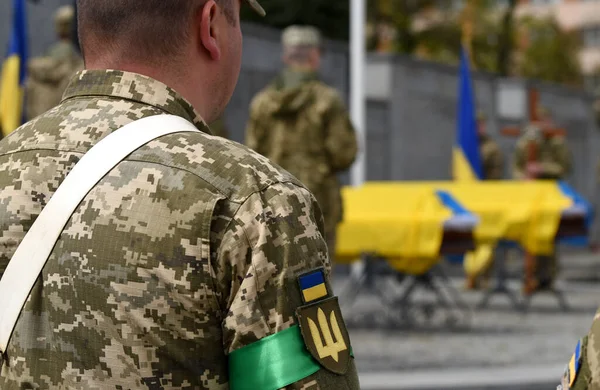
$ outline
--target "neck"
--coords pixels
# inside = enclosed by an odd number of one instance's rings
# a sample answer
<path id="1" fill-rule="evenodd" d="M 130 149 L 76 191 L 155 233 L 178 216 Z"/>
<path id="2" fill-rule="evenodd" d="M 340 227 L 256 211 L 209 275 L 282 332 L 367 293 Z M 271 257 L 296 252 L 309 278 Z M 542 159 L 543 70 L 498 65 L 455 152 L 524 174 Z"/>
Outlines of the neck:
<path id="1" fill-rule="evenodd" d="M 201 117 L 208 120 L 210 112 L 204 94 L 199 94 L 198 91 L 207 91 L 205 84 L 207 80 L 201 79 L 194 79 L 193 74 L 183 71 L 178 73 L 177 69 L 185 69 L 186 67 L 173 64 L 169 67 L 175 71 L 167 72 L 153 65 L 116 61 L 106 58 L 107 59 L 91 60 L 86 61 L 86 69 L 91 70 L 102 70 L 111 69 L 140 74 L 149 77 L 166 85 L 175 91 L 189 102 L 195 110 L 199 113 Z M 202 72 L 193 72 L 196 74 L 202 74 Z"/>

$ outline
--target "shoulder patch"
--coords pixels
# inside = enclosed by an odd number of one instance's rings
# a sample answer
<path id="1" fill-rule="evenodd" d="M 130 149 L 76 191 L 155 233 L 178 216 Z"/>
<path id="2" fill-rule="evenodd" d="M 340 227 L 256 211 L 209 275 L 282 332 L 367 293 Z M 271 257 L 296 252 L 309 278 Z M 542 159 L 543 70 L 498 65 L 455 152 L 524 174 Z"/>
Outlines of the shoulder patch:
<path id="1" fill-rule="evenodd" d="M 297 316 L 304 342 L 308 350 L 315 360 L 324 368 L 336 374 L 343 375 L 347 372 L 349 364 L 351 351 L 350 339 L 346 328 L 337 297 L 332 297 L 307 305 L 303 306 L 297 309 Z"/>
<path id="2" fill-rule="evenodd" d="M 302 297 L 302 300 L 305 305 L 330 296 L 330 294 L 327 288 L 325 280 L 324 268 L 320 268 L 304 274 L 298 277 L 298 281 Z"/>
<path id="3" fill-rule="evenodd" d="M 566 368 L 562 378 L 561 383 L 558 388 L 562 390 L 567 390 L 571 388 L 574 384 L 582 364 L 582 342 L 583 341 L 579 340 L 574 353 L 571 358 Z"/>

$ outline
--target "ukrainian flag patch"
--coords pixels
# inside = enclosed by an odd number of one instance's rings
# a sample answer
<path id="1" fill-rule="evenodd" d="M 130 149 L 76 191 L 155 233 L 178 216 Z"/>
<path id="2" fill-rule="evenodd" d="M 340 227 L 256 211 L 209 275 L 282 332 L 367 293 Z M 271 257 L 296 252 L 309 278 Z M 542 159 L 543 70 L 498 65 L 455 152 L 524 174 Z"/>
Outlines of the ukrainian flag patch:
<path id="1" fill-rule="evenodd" d="M 569 378 L 569 386 L 572 387 L 577 377 L 577 375 L 581 367 L 582 361 L 582 354 L 581 356 L 582 348 L 582 344 L 581 339 L 577 345 L 576 349 L 570 361 L 568 366 Z"/>
<path id="2" fill-rule="evenodd" d="M 298 279 L 299 285 L 304 303 L 307 304 L 328 296 L 328 291 L 325 282 L 324 270 L 322 267 L 321 269 L 315 270 L 300 276 Z"/>

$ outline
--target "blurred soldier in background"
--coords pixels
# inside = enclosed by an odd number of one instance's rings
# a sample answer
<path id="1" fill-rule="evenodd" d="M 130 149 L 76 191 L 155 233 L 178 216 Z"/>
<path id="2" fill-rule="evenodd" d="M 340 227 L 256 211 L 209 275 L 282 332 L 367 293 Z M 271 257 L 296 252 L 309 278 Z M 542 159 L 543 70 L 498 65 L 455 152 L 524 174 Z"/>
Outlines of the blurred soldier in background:
<path id="1" fill-rule="evenodd" d="M 541 107 L 538 112 L 539 121 L 528 125 L 525 129 L 523 135 L 518 141 L 515 153 L 513 172 L 515 180 L 563 180 L 571 169 L 571 157 L 564 137 L 552 133 L 552 119 L 547 109 Z M 529 267 L 526 263 L 524 293 L 529 294 L 539 290 L 551 289 L 558 270 L 558 263 L 556 253 L 549 256 L 538 256 L 536 263 Z"/>
<path id="2" fill-rule="evenodd" d="M 56 30 L 58 41 L 50 47 L 45 56 L 31 59 L 28 65 L 28 79 L 26 83 L 26 110 L 27 120 L 31 120 L 59 104 L 66 88 L 73 75 L 83 68 L 83 62 L 73 40 L 72 30 L 75 17 L 75 12 L 73 6 L 65 6 L 58 9 L 54 16 Z"/>
<path id="3" fill-rule="evenodd" d="M 335 252 L 336 225 L 342 220 L 343 214 L 340 185 L 336 175 L 349 168 L 354 161 L 357 153 L 357 142 L 355 132 L 344 104 L 338 92 L 324 84 L 317 75 L 321 59 L 321 33 L 313 27 L 293 26 L 285 30 L 282 37 L 283 51 L 283 60 L 287 68 L 264 90 L 255 97 L 251 105 L 246 143 L 251 148 L 270 159 L 297 177 L 315 195 L 324 215 L 326 238 L 332 259 Z"/>
<path id="4" fill-rule="evenodd" d="M 480 151 L 483 168 L 484 180 L 500 180 L 503 178 L 504 166 L 504 158 L 501 150 L 497 142 L 490 137 L 487 132 L 487 117 L 484 112 L 479 111 L 477 115 L 478 135 Z"/>
<path id="5" fill-rule="evenodd" d="M 556 180 L 560 180 L 564 179 L 571 169 L 571 157 L 564 137 L 552 134 L 549 130 L 552 126 L 552 121 L 549 111 L 544 108 L 539 108 L 539 115 L 540 119 L 538 123 L 533 123 L 526 127 L 523 135 L 518 142 L 515 153 L 514 166 L 514 177 L 519 180 L 530 179 L 534 180 L 539 179 Z M 533 151 L 533 148 L 535 156 L 531 155 Z"/>

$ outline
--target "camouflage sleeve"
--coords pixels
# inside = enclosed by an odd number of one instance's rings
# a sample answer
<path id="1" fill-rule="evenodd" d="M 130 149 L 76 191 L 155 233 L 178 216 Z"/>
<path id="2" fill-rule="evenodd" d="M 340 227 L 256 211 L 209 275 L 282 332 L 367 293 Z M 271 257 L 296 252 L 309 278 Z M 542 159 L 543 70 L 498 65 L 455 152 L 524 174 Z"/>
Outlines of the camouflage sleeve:
<path id="1" fill-rule="evenodd" d="M 340 97 L 336 94 L 331 107 L 328 113 L 328 120 L 327 127 L 328 131 L 325 146 L 328 153 L 331 165 L 334 171 L 338 172 L 346 170 L 352 165 L 356 157 L 358 149 L 356 134 L 348 113 Z"/>
<path id="2" fill-rule="evenodd" d="M 249 118 L 246 129 L 245 142 L 246 146 L 262 155 L 265 154 L 264 146 L 266 145 L 265 139 L 267 135 L 265 128 L 263 125 L 264 121 L 261 120 L 261 101 L 260 96 L 256 97 L 250 105 Z"/>
<path id="3" fill-rule="evenodd" d="M 542 164 L 543 176 L 550 177 L 556 177 L 561 178 L 565 176 L 570 172 L 571 166 L 571 156 L 565 141 L 562 137 L 560 138 L 556 138 L 552 140 L 552 149 L 553 161 L 549 162 L 545 162 Z"/>
<path id="4" fill-rule="evenodd" d="M 279 183 L 254 194 L 240 206 L 225 231 L 217 254 L 216 279 L 222 292 L 221 303 L 224 312 L 223 329 L 224 350 L 228 354 L 292 327 L 298 325 L 297 310 L 303 306 L 298 277 L 322 266 L 328 284 L 330 269 L 327 249 L 323 236 L 323 219 L 315 199 L 308 191 L 290 183 Z M 289 387 L 293 389 L 359 389 L 354 359 L 350 359 L 346 375 L 338 375 L 322 368 L 314 374 Z"/>

